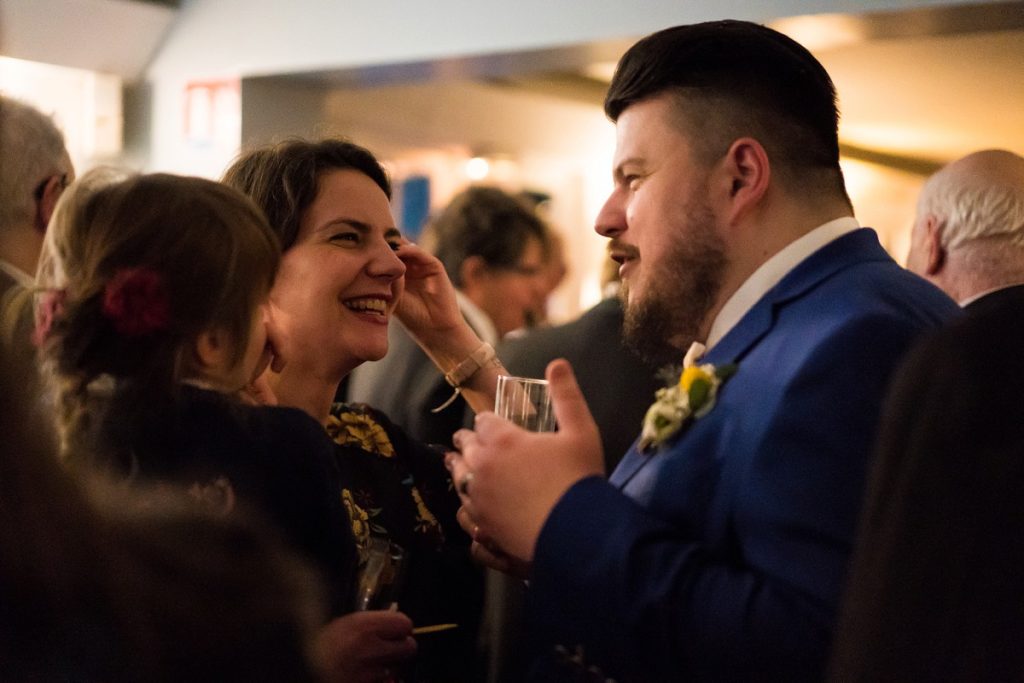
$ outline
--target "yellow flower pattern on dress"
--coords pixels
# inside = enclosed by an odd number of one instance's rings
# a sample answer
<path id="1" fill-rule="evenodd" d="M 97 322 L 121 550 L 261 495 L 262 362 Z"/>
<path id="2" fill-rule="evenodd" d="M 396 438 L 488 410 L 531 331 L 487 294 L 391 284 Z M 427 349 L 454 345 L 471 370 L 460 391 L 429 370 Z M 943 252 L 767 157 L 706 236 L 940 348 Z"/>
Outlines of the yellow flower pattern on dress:
<path id="1" fill-rule="evenodd" d="M 410 492 L 417 508 L 417 517 L 415 523 L 415 530 L 422 533 L 431 533 L 435 532 L 444 534 L 436 518 L 429 510 L 425 504 L 421 495 L 416 485 L 411 485 Z"/>
<path id="2" fill-rule="evenodd" d="M 358 448 L 367 453 L 389 460 L 396 457 L 395 450 L 386 430 L 375 418 L 373 409 L 363 404 L 335 403 L 325 425 L 328 436 L 338 445 Z M 366 548 L 370 538 L 374 536 L 388 536 L 389 532 L 383 509 L 379 505 L 374 491 L 356 487 L 355 491 L 343 488 L 343 501 L 351 519 L 353 534 L 360 551 Z M 443 543 L 445 535 L 441 524 L 428 507 L 415 480 L 410 474 L 401 480 L 402 488 L 410 496 L 415 512 L 412 521 L 413 531 L 433 538 L 439 543 Z M 450 480 L 446 477 L 450 489 Z"/>
<path id="3" fill-rule="evenodd" d="M 355 501 L 351 493 L 348 489 L 342 489 L 342 497 L 344 505 L 351 521 L 354 539 L 358 548 L 362 551 L 368 544 L 370 533 L 370 526 L 368 514 Z"/>
<path id="4" fill-rule="evenodd" d="M 328 434 L 335 442 L 341 445 L 350 445 L 358 447 L 366 451 L 386 457 L 394 457 L 394 449 L 387 434 L 381 426 L 368 415 L 361 411 L 345 411 L 337 415 L 333 412 L 329 415 L 325 426 Z"/>

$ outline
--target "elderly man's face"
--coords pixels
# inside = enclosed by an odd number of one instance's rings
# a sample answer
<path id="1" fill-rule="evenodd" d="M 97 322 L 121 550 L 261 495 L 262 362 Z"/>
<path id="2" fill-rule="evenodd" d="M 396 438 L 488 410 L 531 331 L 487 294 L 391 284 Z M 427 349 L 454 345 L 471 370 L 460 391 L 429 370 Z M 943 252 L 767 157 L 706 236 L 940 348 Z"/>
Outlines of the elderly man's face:
<path id="1" fill-rule="evenodd" d="M 708 316 L 720 289 L 727 262 L 725 247 L 716 229 L 716 218 L 707 198 L 709 170 L 695 161 L 690 142 L 676 119 L 675 104 L 669 95 L 659 95 L 629 106 L 618 118 L 616 151 L 613 168 L 615 187 L 596 220 L 596 231 L 612 240 L 610 247 L 612 257 L 619 262 L 625 300 L 627 341 L 644 355 L 661 362 L 669 352 L 676 358 L 706 329 Z"/>

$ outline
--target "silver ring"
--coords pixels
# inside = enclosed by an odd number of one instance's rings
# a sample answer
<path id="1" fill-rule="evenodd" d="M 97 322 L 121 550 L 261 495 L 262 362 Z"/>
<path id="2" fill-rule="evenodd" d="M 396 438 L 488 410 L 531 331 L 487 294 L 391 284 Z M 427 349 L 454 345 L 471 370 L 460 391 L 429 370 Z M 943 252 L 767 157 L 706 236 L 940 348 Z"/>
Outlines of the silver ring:
<path id="1" fill-rule="evenodd" d="M 458 489 L 461 494 L 465 496 L 469 496 L 469 487 L 474 477 L 474 472 L 466 472 L 460 480 L 458 485 Z"/>

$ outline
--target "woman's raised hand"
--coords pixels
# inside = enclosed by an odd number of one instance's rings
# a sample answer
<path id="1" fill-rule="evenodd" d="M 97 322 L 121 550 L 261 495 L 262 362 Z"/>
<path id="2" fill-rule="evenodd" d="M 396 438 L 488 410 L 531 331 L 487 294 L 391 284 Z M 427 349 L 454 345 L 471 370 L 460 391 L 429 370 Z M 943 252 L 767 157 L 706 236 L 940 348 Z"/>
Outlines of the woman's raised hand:
<path id="1" fill-rule="evenodd" d="M 406 267 L 404 292 L 395 311 L 397 316 L 413 336 L 419 340 L 429 341 L 432 336 L 449 332 L 465 324 L 457 303 L 455 289 L 440 261 L 416 245 L 403 239 L 397 254 Z"/>
<path id="2" fill-rule="evenodd" d="M 448 373 L 481 347 L 483 342 L 466 321 L 459 308 L 454 288 L 440 260 L 404 239 L 397 253 L 406 266 L 405 289 L 395 313 L 409 332 L 430 358 L 441 373 Z M 477 371 L 461 387 L 463 397 L 474 411 L 492 410 L 497 376 L 503 369 L 496 361 Z"/>

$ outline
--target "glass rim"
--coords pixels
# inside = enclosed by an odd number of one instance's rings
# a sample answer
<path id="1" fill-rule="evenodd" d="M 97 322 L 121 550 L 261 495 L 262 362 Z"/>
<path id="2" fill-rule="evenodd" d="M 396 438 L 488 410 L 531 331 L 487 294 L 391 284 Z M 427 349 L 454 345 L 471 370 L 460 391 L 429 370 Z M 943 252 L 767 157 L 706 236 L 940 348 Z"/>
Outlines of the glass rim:
<path id="1" fill-rule="evenodd" d="M 520 383 L 527 384 L 544 385 L 548 385 L 548 380 L 544 379 L 524 377 L 511 375 L 498 374 L 498 381 L 500 382 L 504 380 L 514 380 Z"/>

